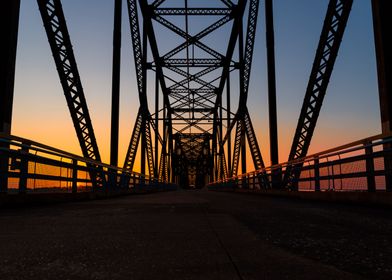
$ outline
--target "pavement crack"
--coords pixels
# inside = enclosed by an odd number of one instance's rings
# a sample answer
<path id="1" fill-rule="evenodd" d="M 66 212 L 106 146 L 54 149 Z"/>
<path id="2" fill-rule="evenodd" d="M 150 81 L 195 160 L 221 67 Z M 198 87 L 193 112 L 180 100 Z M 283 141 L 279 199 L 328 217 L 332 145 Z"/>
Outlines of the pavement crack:
<path id="1" fill-rule="evenodd" d="M 220 237 L 218 233 L 215 229 L 209 218 L 209 214 L 207 209 L 204 207 L 200 207 L 203 209 L 203 213 L 206 219 L 208 225 L 211 229 L 215 236 L 221 248 L 222 248 L 230 262 L 234 269 L 238 277 L 238 279 L 243 280 L 244 280 L 238 267 L 234 261 L 229 251 Z"/>

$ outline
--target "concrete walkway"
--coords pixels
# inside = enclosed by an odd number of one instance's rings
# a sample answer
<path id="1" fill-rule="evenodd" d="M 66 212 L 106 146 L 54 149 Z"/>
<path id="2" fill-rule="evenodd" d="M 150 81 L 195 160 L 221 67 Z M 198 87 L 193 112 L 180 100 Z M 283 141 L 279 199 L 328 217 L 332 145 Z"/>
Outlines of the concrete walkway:
<path id="1" fill-rule="evenodd" d="M 362 279 L 369 278 L 387 279 L 390 272 L 392 219 L 389 210 L 377 210 L 301 202 L 284 199 L 263 197 L 240 194 L 218 193 L 203 191 L 178 191 L 174 192 L 129 196 L 104 200 L 63 204 L 22 209 L 0 209 L 0 279 L 218 279 Z M 379 269 L 372 267 L 373 263 L 362 264 L 363 257 L 371 257 L 372 249 L 377 252 Z M 356 235 L 358 230 L 362 230 L 361 235 Z M 351 248 L 357 246 L 358 252 Z M 357 237 L 362 241 L 358 245 Z"/>

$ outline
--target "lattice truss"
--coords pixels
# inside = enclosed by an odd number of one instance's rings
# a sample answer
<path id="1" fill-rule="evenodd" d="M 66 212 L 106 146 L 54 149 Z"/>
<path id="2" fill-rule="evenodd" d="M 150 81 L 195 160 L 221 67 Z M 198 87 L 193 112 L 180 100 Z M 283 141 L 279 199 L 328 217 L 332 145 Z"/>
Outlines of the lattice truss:
<path id="1" fill-rule="evenodd" d="M 163 180 L 180 181 L 190 185 L 190 177 L 201 184 L 237 174 L 241 158 L 242 173 L 246 173 L 246 158 L 247 144 L 256 170 L 264 169 L 264 165 L 247 106 L 247 101 L 256 30 L 259 0 L 127 0 L 128 12 L 140 105 L 123 168 L 133 171 L 138 149 L 141 153 L 141 172 L 153 176 Z M 330 0 L 297 127 L 290 152 L 289 161 L 298 160 L 306 156 L 318 118 L 350 12 L 353 0 Z M 74 54 L 60 0 L 37 0 L 61 83 L 83 154 L 87 158 L 100 162 L 100 156 Z M 302 165 L 300 161 L 286 168 L 282 186 L 295 189 Z M 107 180 L 98 168 L 91 176 L 96 187 L 104 186 Z M 151 114 L 148 101 L 155 92 L 155 112 Z M 269 187 L 269 180 L 261 172 L 260 183 L 262 187 Z M 231 106 L 232 95 L 237 97 L 237 106 Z M 155 87 L 149 78 L 148 73 L 154 73 Z M 236 88 L 230 81 L 236 72 Z"/>
<path id="2" fill-rule="evenodd" d="M 264 166 L 246 104 L 252 60 L 259 2 L 255 0 L 211 0 L 207 1 L 195 0 L 172 1 L 168 0 L 127 0 L 140 101 L 140 109 L 128 151 L 125 168 L 133 169 L 139 142 L 141 142 L 142 172 L 146 160 L 151 174 L 156 174 L 162 179 L 175 179 L 180 177 L 209 175 L 207 180 L 213 180 L 237 174 L 240 157 L 245 158 L 246 138 L 257 170 Z M 147 95 L 153 96 L 155 91 L 155 113 L 150 112 Z M 230 85 L 230 79 L 235 73 L 236 87 Z M 235 139 L 231 139 L 232 128 L 237 126 Z M 155 78 L 155 88 L 150 84 L 148 76 Z M 231 106 L 230 94 L 234 96 L 235 106 Z M 243 159 L 243 172 L 247 165 Z M 155 134 L 155 146 L 152 138 Z"/>
<path id="3" fill-rule="evenodd" d="M 319 42 L 310 76 L 304 99 L 300 115 L 295 133 L 289 156 L 289 161 L 298 160 L 306 156 L 310 145 L 317 121 L 333 70 L 345 29 L 350 13 L 353 2 L 353 0 L 330 0 L 320 37 Z M 294 189 L 298 188 L 297 182 L 300 175 L 300 171 L 302 167 L 302 162 L 288 167 L 285 174 L 283 182 L 283 186 Z"/>
<path id="4" fill-rule="evenodd" d="M 60 0 L 37 0 L 39 8 L 53 56 L 57 69 L 62 87 L 79 142 L 84 157 L 96 161 L 100 162 L 101 159 L 91 120 L 76 62 L 65 18 Z M 91 171 L 90 176 L 92 179 L 94 187 L 103 187 L 106 183 L 106 179 L 102 172 L 102 168 L 97 168 L 96 172 Z M 90 167 L 97 167 L 93 164 L 90 164 Z"/>
<path id="5" fill-rule="evenodd" d="M 237 174 L 240 156 L 242 157 L 242 171 L 246 171 L 245 146 L 247 138 L 256 170 L 264 166 L 251 121 L 246 105 L 253 52 L 259 0 L 226 0 L 204 1 L 198 0 L 170 1 L 127 0 L 130 31 L 134 57 L 140 105 L 123 168 L 134 171 L 137 152 L 141 153 L 141 172 L 145 175 L 147 166 L 149 175 L 165 180 L 184 178 L 204 176 L 200 184 Z M 84 156 L 96 161 L 101 161 L 80 78 L 60 0 L 37 0 L 60 79 L 76 131 Z M 155 72 L 155 112 L 151 114 L 148 102 L 151 89 L 148 73 Z M 97 174 L 90 174 L 100 187 L 105 183 L 105 179 L 97 169 Z M 237 97 L 236 114 L 231 109 L 230 98 L 232 91 Z M 233 71 L 237 72 L 237 88 L 230 87 L 230 77 Z M 231 131 L 236 125 L 235 138 L 231 140 Z M 242 24 L 247 18 L 247 25 Z"/>

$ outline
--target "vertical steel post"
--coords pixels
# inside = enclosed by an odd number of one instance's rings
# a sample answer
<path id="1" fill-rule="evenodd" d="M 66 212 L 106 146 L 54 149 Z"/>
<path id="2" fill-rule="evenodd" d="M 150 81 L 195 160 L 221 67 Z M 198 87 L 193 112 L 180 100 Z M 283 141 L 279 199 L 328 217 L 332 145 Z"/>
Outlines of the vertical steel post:
<path id="1" fill-rule="evenodd" d="M 76 194 L 77 193 L 77 189 L 78 171 L 78 164 L 76 159 L 73 159 L 72 164 L 73 168 L 72 169 L 72 193 Z"/>
<path id="2" fill-rule="evenodd" d="M 366 143 L 365 144 L 366 164 L 367 184 L 367 188 L 369 192 L 375 192 L 376 190 L 376 185 L 374 173 L 375 169 L 374 165 L 373 150 L 372 146 L 370 146 L 371 142 L 369 143 L 370 142 Z"/>
<path id="3" fill-rule="evenodd" d="M 26 193 L 27 189 L 28 168 L 29 160 L 28 162 L 29 145 L 30 147 L 29 143 L 22 143 L 25 145 L 21 148 L 20 152 L 21 156 L 20 167 L 19 189 L 19 193 Z"/>
<path id="4" fill-rule="evenodd" d="M 122 4 L 122 0 L 114 0 L 114 18 L 113 41 L 113 51 L 112 86 L 112 100 L 111 123 L 111 135 L 110 158 L 110 164 L 114 166 L 118 166 L 118 158 L 119 124 L 119 109 L 120 87 L 120 73 L 121 65 L 120 61 L 121 57 L 121 22 Z"/>
<path id="5" fill-rule="evenodd" d="M 231 125 L 231 101 L 230 82 L 230 73 L 229 71 L 227 78 L 226 86 L 227 92 L 227 129 L 229 129 Z M 231 133 L 232 132 L 228 131 L 227 144 L 227 156 L 228 162 L 227 160 L 228 168 L 229 174 L 232 166 L 231 159 L 232 161 L 231 148 Z"/>
<path id="6" fill-rule="evenodd" d="M 375 45 L 377 65 L 378 78 L 379 94 L 382 129 L 383 134 L 391 134 L 392 130 L 392 50 L 392 44 L 390 38 L 390 27 L 392 23 L 392 19 L 391 15 L 392 5 L 391 1 L 379 0 L 372 0 L 373 21 L 374 29 Z M 386 174 L 386 191 L 392 191 L 392 156 L 389 155 L 384 158 Z M 385 144 L 384 149 L 390 149 L 390 144 Z"/>
<path id="7" fill-rule="evenodd" d="M 147 91 L 147 40 L 148 40 L 147 36 L 146 25 L 143 21 L 142 47 L 142 71 L 143 75 L 142 82 L 142 90 L 144 95 L 143 98 L 143 104 L 141 104 L 142 110 L 142 125 L 141 134 L 142 132 L 141 139 L 141 172 L 145 177 L 146 173 L 145 169 L 146 161 L 147 138 L 145 131 L 147 129 L 146 126 L 149 125 L 148 121 L 146 117 L 146 114 L 148 110 L 147 100 L 145 98 Z"/>
<path id="8" fill-rule="evenodd" d="M 219 101 L 220 105 L 219 112 L 219 140 L 218 138 L 219 144 L 219 148 L 218 153 L 219 151 L 219 155 L 218 157 L 220 162 L 219 163 L 220 169 L 217 173 L 221 176 L 217 179 L 220 180 L 224 178 L 224 170 L 225 166 L 223 166 L 224 162 L 223 158 L 224 156 L 224 151 L 222 146 L 223 134 L 223 112 L 222 95 L 219 95 Z"/>
<path id="9" fill-rule="evenodd" d="M 246 136 L 245 125 L 243 124 L 241 128 L 242 129 L 241 136 L 242 137 L 241 144 L 241 162 L 242 174 L 248 173 L 247 172 L 247 166 L 246 149 Z"/>
<path id="10" fill-rule="evenodd" d="M 157 73 L 155 73 L 155 119 L 155 130 L 156 128 L 155 135 L 155 160 L 156 166 L 155 171 L 155 175 L 156 179 L 158 176 L 158 172 L 159 168 L 158 169 L 159 159 L 159 151 L 158 147 L 159 143 L 158 135 L 159 131 L 159 78 Z"/>
<path id="11" fill-rule="evenodd" d="M 174 145 L 173 134 L 169 133 L 168 141 L 169 145 L 168 150 L 169 151 L 168 156 L 168 163 L 171 163 L 167 165 L 168 169 L 168 181 L 171 182 L 173 181 L 174 176 L 173 172 L 174 168 L 174 164 L 172 156 L 173 154 L 173 149 Z M 170 112 L 167 113 L 170 114 Z"/>
<path id="12" fill-rule="evenodd" d="M 244 42 L 243 25 L 241 21 L 239 32 L 238 40 L 239 48 L 238 46 L 239 55 L 239 59 L 240 69 L 239 73 L 240 77 L 239 76 L 240 84 L 240 95 L 242 95 L 245 90 L 244 75 L 244 65 L 245 67 L 244 58 Z M 242 174 L 245 174 L 247 172 L 246 159 L 246 135 L 244 117 L 245 119 L 244 114 L 241 114 L 242 116 L 240 120 L 237 121 L 242 122 L 241 133 L 241 149 L 240 147 L 241 162 Z M 243 111 L 246 109 L 244 108 L 240 108 L 238 109 Z M 243 105 L 238 105 L 241 106 Z"/>
<path id="13" fill-rule="evenodd" d="M 12 110 L 13 96 L 14 90 L 15 68 L 18 32 L 19 18 L 20 4 L 20 0 L 14 0 L 12 1 L 1 1 L 0 8 L 0 14 L 4 22 L 1 26 L 2 51 L 0 53 L 0 132 L 9 134 L 11 130 Z"/>
<path id="14" fill-rule="evenodd" d="M 314 160 L 314 169 L 315 185 L 315 191 L 320 191 L 320 176 L 319 161 L 319 157 L 316 157 Z"/>
<path id="15" fill-rule="evenodd" d="M 163 156 L 162 155 L 162 159 L 163 159 L 161 163 L 162 177 L 163 181 L 167 181 L 169 179 L 166 177 L 167 159 L 166 149 L 167 147 L 167 136 L 166 129 L 167 131 L 166 115 L 166 111 L 167 109 L 165 100 L 163 100 L 163 114 L 162 118 L 163 128 L 163 143 L 161 152 Z"/>
<path id="16" fill-rule="evenodd" d="M 144 175 L 146 175 L 146 145 L 146 136 L 145 132 L 147 123 L 143 120 L 142 128 L 141 145 L 141 161 L 140 159 L 141 165 L 141 173 Z"/>
<path id="17" fill-rule="evenodd" d="M 271 165 L 279 164 L 278 151 L 278 142 L 277 119 L 276 90 L 275 63 L 274 38 L 273 8 L 273 0 L 266 0 L 265 3 L 266 32 L 267 56 L 268 83 L 268 92 L 269 114 L 270 145 L 270 151 Z"/>
<path id="18" fill-rule="evenodd" d="M 9 158 L 6 152 L 0 151 L 0 193 L 6 193 L 8 190 L 8 176 L 9 162 Z M 4 143 L 1 144 L 1 147 L 4 147 L 9 146 Z"/>
<path id="19" fill-rule="evenodd" d="M 11 134 L 12 110 L 14 89 L 15 69 L 19 20 L 20 4 L 20 0 L 13 0 L 11 1 L 1 1 L 0 6 L 0 15 L 4 22 L 0 26 L 2 45 L 2 50 L 0 53 L 0 133 Z M 5 156 L 0 158 L 0 173 L 8 174 L 8 157 Z M 8 180 L 7 176 L 0 176 L 0 192 L 7 192 L 8 186 Z M 9 145 L 1 144 L 4 148 Z"/>
<path id="20" fill-rule="evenodd" d="M 269 116 L 269 127 L 270 149 L 270 155 L 271 165 L 275 165 L 279 163 L 278 140 L 277 114 L 276 93 L 276 84 L 275 61 L 274 38 L 273 4 L 273 0 L 266 0 L 265 3 L 266 36 L 267 60 L 268 82 L 268 94 Z M 272 188 L 279 188 L 281 184 L 281 174 L 280 169 L 273 169 L 271 174 Z"/>

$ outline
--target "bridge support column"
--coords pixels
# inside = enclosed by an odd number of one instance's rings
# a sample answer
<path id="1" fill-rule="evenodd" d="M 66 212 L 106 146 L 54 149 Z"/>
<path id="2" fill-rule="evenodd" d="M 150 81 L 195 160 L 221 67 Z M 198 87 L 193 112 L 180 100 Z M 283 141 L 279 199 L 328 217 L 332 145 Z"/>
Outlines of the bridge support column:
<path id="1" fill-rule="evenodd" d="M 382 132 L 385 134 L 391 134 L 392 130 L 392 55 L 392 44 L 390 40 L 390 30 L 389 28 L 392 24 L 392 17 L 391 15 L 392 5 L 391 1 L 381 0 L 372 0 L 373 18 L 376 55 L 378 76 L 379 94 L 382 126 Z M 385 159 L 386 181 L 386 191 L 392 191 L 392 156 L 387 156 Z M 388 149 L 392 148 L 390 144 L 384 147 L 384 149 Z"/>
<path id="2" fill-rule="evenodd" d="M 121 52 L 121 24 L 122 0 L 115 0 L 114 17 L 113 44 L 113 58 L 112 81 L 112 100 L 111 123 L 110 164 L 114 166 L 118 166 L 118 154 L 119 120 L 119 109 L 120 87 L 120 64 Z M 113 180 L 111 183 L 113 184 Z"/>
<path id="3" fill-rule="evenodd" d="M 0 30 L 2 37 L 1 36 L 3 50 L 0 53 L 0 133 L 11 134 L 11 129 L 12 111 L 14 87 L 15 67 L 17 44 L 19 18 L 20 4 L 20 0 L 14 0 L 10 1 L 1 1 L 0 6 L 0 15 L 3 20 L 4 24 L 0 25 Z M 0 174 L 8 174 L 8 157 L 0 157 Z M 8 180 L 7 176 L 0 176 L 0 192 L 7 192 L 8 184 Z"/>
<path id="4" fill-rule="evenodd" d="M 271 165 L 275 165 L 279 164 L 278 147 L 278 140 L 277 117 L 276 92 L 275 58 L 274 43 L 274 34 L 273 11 L 273 0 L 266 0 L 265 3 L 266 32 L 267 56 L 268 84 L 268 94 L 269 116 L 269 127 L 270 149 L 270 153 Z M 272 187 L 276 189 L 281 187 L 281 169 L 274 169 L 271 175 Z"/>

